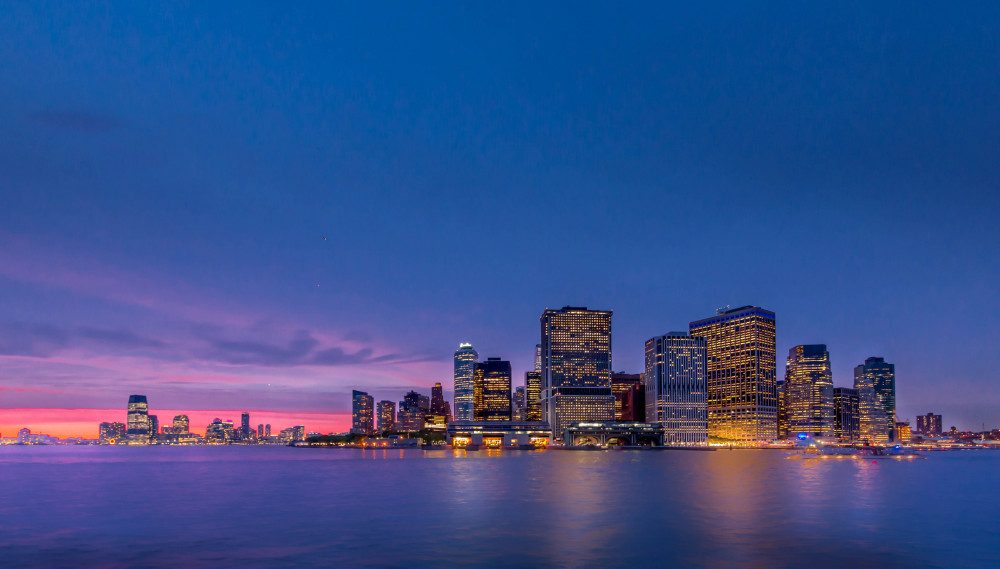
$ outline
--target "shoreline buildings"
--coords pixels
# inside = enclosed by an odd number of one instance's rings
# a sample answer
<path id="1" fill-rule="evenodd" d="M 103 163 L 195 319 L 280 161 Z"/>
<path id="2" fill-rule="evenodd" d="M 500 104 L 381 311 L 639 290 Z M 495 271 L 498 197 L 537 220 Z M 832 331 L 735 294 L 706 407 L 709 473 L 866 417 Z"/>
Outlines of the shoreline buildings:
<path id="1" fill-rule="evenodd" d="M 541 402 L 542 418 L 551 426 L 554 438 L 561 439 L 566 427 L 573 423 L 593 421 L 613 421 L 615 402 L 611 384 L 611 311 L 590 310 L 585 307 L 566 306 L 558 310 L 546 309 L 540 318 L 541 330 Z"/>
<path id="2" fill-rule="evenodd" d="M 662 427 L 664 444 L 693 445 L 705 445 L 708 441 L 708 423 L 706 389 L 706 343 L 704 338 L 692 337 L 686 332 L 671 332 L 664 335 L 651 338 L 645 342 L 645 397 L 646 405 L 645 420 L 650 423 L 657 423 Z"/>
<path id="3" fill-rule="evenodd" d="M 459 348 L 454 354 L 454 417 L 456 421 L 472 421 L 474 417 L 474 405 L 473 378 L 475 365 L 478 361 L 478 353 L 470 343 L 461 343 Z"/>
<path id="4" fill-rule="evenodd" d="M 369 435 L 374 434 L 374 398 L 367 393 L 362 391 L 354 390 L 352 393 L 352 424 L 351 433 Z"/>
<path id="5" fill-rule="evenodd" d="M 474 421 L 480 422 L 487 421 L 510 421 L 512 417 L 511 390 L 511 367 L 510 362 L 497 357 L 490 357 L 484 362 L 474 364 L 473 392 L 474 396 Z"/>
<path id="6" fill-rule="evenodd" d="M 859 375 L 863 375 L 865 384 L 872 387 L 877 404 L 880 406 L 886 421 L 889 440 L 896 440 L 895 430 L 896 416 L 895 393 L 895 369 L 894 364 L 886 363 L 883 357 L 868 357 L 862 365 L 855 367 L 855 383 Z"/>
<path id="7" fill-rule="evenodd" d="M 783 386 L 785 398 L 783 410 L 787 413 L 788 437 L 803 434 L 813 437 L 833 438 L 835 433 L 834 389 L 829 354 L 825 344 L 801 345 L 790 348 L 786 362 L 785 379 Z"/>
<path id="8" fill-rule="evenodd" d="M 775 313 L 752 305 L 735 309 L 719 309 L 716 316 L 691 322 L 689 328 L 691 337 L 705 338 L 707 359 L 707 400 L 709 436 L 736 444 L 751 445 L 777 439 L 777 409 Z"/>

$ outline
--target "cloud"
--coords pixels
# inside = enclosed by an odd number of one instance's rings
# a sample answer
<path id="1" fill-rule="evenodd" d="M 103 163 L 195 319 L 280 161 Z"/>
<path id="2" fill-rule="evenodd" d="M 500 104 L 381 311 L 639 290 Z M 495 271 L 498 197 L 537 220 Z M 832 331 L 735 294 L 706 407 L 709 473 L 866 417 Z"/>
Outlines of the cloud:
<path id="1" fill-rule="evenodd" d="M 56 130 L 84 133 L 99 133 L 114 129 L 121 125 L 121 121 L 113 117 L 87 111 L 77 110 L 46 110 L 35 112 L 28 115 L 28 122 Z"/>
<path id="2" fill-rule="evenodd" d="M 166 345 L 157 340 L 142 337 L 129 331 L 82 327 L 65 329 L 43 324 L 32 324 L 20 322 L 0 323 L 0 355 L 9 355 L 45 358 L 53 356 L 62 351 L 77 348 L 84 348 L 109 353 L 119 353 L 162 348 Z"/>

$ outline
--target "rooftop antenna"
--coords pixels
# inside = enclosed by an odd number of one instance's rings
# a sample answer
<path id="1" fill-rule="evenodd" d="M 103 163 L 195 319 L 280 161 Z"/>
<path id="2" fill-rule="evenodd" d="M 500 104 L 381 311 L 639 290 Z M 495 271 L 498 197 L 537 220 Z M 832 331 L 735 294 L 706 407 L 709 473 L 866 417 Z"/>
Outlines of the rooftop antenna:
<path id="1" fill-rule="evenodd" d="M 726 305 L 726 306 L 718 308 L 717 309 L 717 315 L 720 315 L 725 313 L 731 309 L 731 305 Z"/>

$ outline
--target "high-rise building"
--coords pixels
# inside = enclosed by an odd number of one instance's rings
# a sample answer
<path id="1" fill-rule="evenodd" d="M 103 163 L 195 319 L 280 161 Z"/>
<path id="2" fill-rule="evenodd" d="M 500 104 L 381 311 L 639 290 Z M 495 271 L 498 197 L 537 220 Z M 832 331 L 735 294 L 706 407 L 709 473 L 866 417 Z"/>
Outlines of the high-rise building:
<path id="1" fill-rule="evenodd" d="M 707 357 L 707 401 L 709 437 L 716 437 L 735 444 L 752 445 L 777 438 L 777 412 L 775 316 L 773 312 L 754 306 L 746 306 L 734 309 L 719 309 L 716 316 L 696 321 L 690 323 L 690 336 L 705 338 Z"/>
<path id="2" fill-rule="evenodd" d="M 159 429 L 158 416 L 150 414 L 147 417 L 149 428 L 149 436 L 155 436 L 159 433 Z"/>
<path id="3" fill-rule="evenodd" d="M 896 422 L 896 428 L 897 440 L 903 442 L 909 442 L 912 435 L 910 426 L 909 422 Z"/>
<path id="4" fill-rule="evenodd" d="M 446 415 L 446 402 L 443 396 L 443 391 L 442 384 L 438 381 L 432 388 L 430 403 L 430 414 L 441 415 Z"/>
<path id="5" fill-rule="evenodd" d="M 512 420 L 517 421 L 524 421 L 525 405 L 525 386 L 519 386 L 514 389 L 512 404 Z"/>
<path id="6" fill-rule="evenodd" d="M 795 346 L 789 350 L 786 365 L 784 387 L 786 394 L 785 403 L 787 407 L 789 436 L 797 436 L 804 433 L 809 436 L 830 438 L 834 437 L 834 412 L 832 372 L 828 350 L 824 344 Z"/>
<path id="7" fill-rule="evenodd" d="M 260 439 L 264 439 L 265 437 L 264 428 L 264 424 L 258 424 L 257 429 L 257 438 Z"/>
<path id="8" fill-rule="evenodd" d="M 369 435 L 374 433 L 374 398 L 365 392 L 354 390 L 352 392 L 352 424 L 351 433 Z"/>
<path id="9" fill-rule="evenodd" d="M 890 426 L 892 418 L 887 415 L 876 393 L 874 385 L 875 374 L 867 373 L 864 364 L 854 368 L 854 388 L 858 391 L 859 405 L 859 440 L 872 444 L 886 444 L 891 440 L 891 436 L 894 425 Z"/>
<path id="10" fill-rule="evenodd" d="M 541 405 L 543 420 L 550 424 L 555 439 L 561 440 L 567 427 L 573 423 L 593 421 L 610 421 L 614 419 L 615 401 L 611 385 L 611 325 L 612 311 L 589 310 L 585 307 L 567 307 L 557 310 L 548 309 L 541 315 L 542 377 Z"/>
<path id="11" fill-rule="evenodd" d="M 933 414 L 929 412 L 925 415 L 917 416 L 916 421 L 916 430 L 917 434 L 932 436 L 940 436 L 943 432 L 942 416 Z"/>
<path id="12" fill-rule="evenodd" d="M 626 418 L 623 412 L 623 403 L 627 393 L 637 386 L 642 386 L 642 374 L 630 374 L 622 372 L 618 372 L 611 375 L 611 381 L 612 393 L 615 398 L 615 421 L 632 421 L 637 420 L 632 418 Z"/>
<path id="13" fill-rule="evenodd" d="M 511 421 L 511 363 L 500 358 L 490 357 L 484 362 L 475 363 L 473 384 L 474 392 L 474 421 Z"/>
<path id="14" fill-rule="evenodd" d="M 840 442 L 855 442 L 860 440 L 859 398 L 857 389 L 842 387 L 835 387 L 833 391 L 834 411 L 834 433 Z"/>
<path id="15" fill-rule="evenodd" d="M 245 411 L 241 413 L 241 422 L 240 435 L 243 440 L 247 440 L 251 438 L 251 434 L 250 417 L 249 412 Z"/>
<path id="16" fill-rule="evenodd" d="M 271 426 L 270 424 L 266 424 L 265 427 L 265 437 L 270 437 L 271 435 Z"/>
<path id="17" fill-rule="evenodd" d="M 394 401 L 383 400 L 378 402 L 377 421 L 377 429 L 379 432 L 394 431 L 395 429 L 396 415 L 396 409 Z"/>
<path id="18" fill-rule="evenodd" d="M 454 412 L 456 421 L 472 421 L 474 417 L 474 405 L 473 378 L 475 365 L 478 361 L 478 353 L 470 343 L 461 343 L 459 348 L 454 354 Z"/>
<path id="19" fill-rule="evenodd" d="M 126 424 L 119 422 L 101 422 L 99 429 L 99 440 L 100 444 L 116 444 L 125 439 L 127 432 Z"/>
<path id="20" fill-rule="evenodd" d="M 233 441 L 234 435 L 233 422 L 229 420 L 224 421 L 216 417 L 206 428 L 206 440 L 211 443 L 218 444 L 227 444 Z"/>
<path id="21" fill-rule="evenodd" d="M 541 406 L 541 371 L 532 371 L 525 374 L 525 402 L 524 421 L 539 422 L 543 421 Z"/>
<path id="22" fill-rule="evenodd" d="M 404 400 L 400 402 L 397 415 L 396 428 L 397 432 L 404 432 L 411 433 L 420 431 L 424 428 L 425 418 L 429 410 L 429 401 L 427 396 L 418 393 L 414 391 L 410 391 L 404 396 Z"/>
<path id="23" fill-rule="evenodd" d="M 172 425 L 175 434 L 182 434 L 189 433 L 190 427 L 189 419 L 187 415 L 175 415 L 172 421 Z"/>
<path id="24" fill-rule="evenodd" d="M 645 342 L 645 371 L 644 375 L 646 411 L 645 422 L 656 423 L 664 427 L 664 444 L 683 445 L 705 445 L 708 441 L 708 434 L 706 342 L 704 338 L 692 337 L 684 332 L 673 332 L 652 338 Z"/>
<path id="25" fill-rule="evenodd" d="M 778 404 L 777 415 L 777 421 L 778 439 L 783 440 L 788 438 L 789 434 L 788 415 L 786 402 L 787 400 L 787 391 L 785 381 L 780 379 L 776 381 L 776 387 Z"/>
<path id="26" fill-rule="evenodd" d="M 641 382 L 634 385 L 628 390 L 623 393 L 622 400 L 622 420 L 626 422 L 645 422 L 645 385 Z"/>
<path id="27" fill-rule="evenodd" d="M 895 400 L 895 373 L 894 364 L 886 363 L 882 357 L 868 357 L 863 364 L 855 367 L 855 377 L 862 373 L 865 377 L 865 383 L 872 386 L 876 400 L 882 409 L 888 423 L 890 440 L 895 440 L 896 405 Z"/>
<path id="28" fill-rule="evenodd" d="M 536 344 L 535 349 L 535 354 L 533 371 L 540 373 L 542 369 L 542 348 L 541 344 Z"/>
<path id="29" fill-rule="evenodd" d="M 149 435 L 148 406 L 146 395 L 130 395 L 129 398 L 127 416 L 127 435 Z"/>

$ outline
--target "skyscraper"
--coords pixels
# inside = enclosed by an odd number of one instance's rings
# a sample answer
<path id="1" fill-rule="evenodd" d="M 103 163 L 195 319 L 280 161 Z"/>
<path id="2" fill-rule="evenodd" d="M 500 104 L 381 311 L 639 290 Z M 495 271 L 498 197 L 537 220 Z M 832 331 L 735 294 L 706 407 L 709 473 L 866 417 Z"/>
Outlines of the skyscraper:
<path id="1" fill-rule="evenodd" d="M 574 423 L 590 421 L 611 421 L 614 417 L 615 402 L 611 386 L 611 325 L 612 311 L 589 310 L 585 307 L 565 307 L 559 310 L 546 309 L 541 316 L 542 378 L 541 404 L 543 419 L 551 425 L 554 439 L 561 440 L 566 427 Z"/>
<path id="2" fill-rule="evenodd" d="M 773 312 L 754 306 L 746 306 L 734 309 L 720 309 L 716 316 L 696 321 L 690 323 L 690 336 L 705 338 L 707 355 L 707 400 L 709 437 L 716 437 L 738 444 L 754 444 L 777 438 L 777 413 L 775 316 Z"/>
<path id="3" fill-rule="evenodd" d="M 394 401 L 383 400 L 378 402 L 378 408 L 377 423 L 379 432 L 394 431 L 395 429 L 396 415 L 396 409 Z"/>
<path id="4" fill-rule="evenodd" d="M 895 373 L 894 364 L 886 363 L 882 357 L 868 357 L 863 364 L 855 367 L 855 375 L 862 374 L 866 376 L 865 382 L 871 384 L 876 398 L 889 424 L 889 440 L 895 440 L 896 405 L 895 400 Z"/>
<path id="5" fill-rule="evenodd" d="M 473 377 L 475 364 L 478 360 L 478 354 L 470 343 L 461 343 L 459 348 L 454 354 L 454 416 L 456 421 L 472 421 L 474 417 L 474 408 Z"/>
<path id="6" fill-rule="evenodd" d="M 540 373 L 542 366 L 542 358 L 541 351 L 542 353 L 542 348 L 541 344 L 536 344 L 535 349 L 535 354 L 533 371 Z"/>
<path id="7" fill-rule="evenodd" d="M 642 386 L 642 374 L 629 374 L 622 372 L 617 373 L 612 373 L 611 378 L 612 393 L 615 398 L 615 421 L 635 421 L 634 414 L 630 413 L 628 419 L 623 412 L 623 405 L 628 392 L 632 391 L 637 386 Z"/>
<path id="8" fill-rule="evenodd" d="M 645 343 L 645 371 L 644 375 L 646 408 L 645 421 L 660 424 L 664 429 L 664 440 L 666 444 L 688 445 L 705 445 L 708 441 L 708 417 L 706 393 L 706 342 L 703 338 L 691 337 L 686 332 L 673 332 L 652 338 Z"/>
<path id="9" fill-rule="evenodd" d="M 405 394 L 403 401 L 400 402 L 397 415 L 396 428 L 398 432 L 417 432 L 424 429 L 425 417 L 429 410 L 429 402 L 425 407 L 425 402 L 428 401 L 428 397 L 411 390 Z"/>
<path id="10" fill-rule="evenodd" d="M 442 384 L 439 382 L 432 387 L 432 391 L 430 403 L 430 414 L 441 415 L 447 415 L 446 403 L 443 397 L 443 391 Z"/>
<path id="11" fill-rule="evenodd" d="M 174 416 L 172 423 L 173 428 L 175 434 L 184 434 L 189 432 L 189 420 L 188 416 L 183 414 Z"/>
<path id="12" fill-rule="evenodd" d="M 262 424 L 258 424 L 257 429 L 257 438 L 260 439 L 264 439 L 265 437 L 264 429 L 264 425 Z"/>
<path id="13" fill-rule="evenodd" d="M 149 432 L 150 437 L 156 436 L 159 432 L 158 416 L 150 414 L 151 415 L 147 415 L 147 419 Z"/>
<path id="14" fill-rule="evenodd" d="M 265 437 L 270 437 L 272 429 L 270 424 L 266 424 L 265 427 Z"/>
<path id="15" fill-rule="evenodd" d="M 835 436 L 842 442 L 855 442 L 860 440 L 859 405 L 858 391 L 852 388 L 840 387 L 835 387 L 833 392 L 835 424 L 834 429 Z"/>
<path id="16" fill-rule="evenodd" d="M 780 379 L 776 381 L 776 386 L 778 406 L 777 411 L 777 421 L 778 439 L 783 440 L 788 438 L 789 432 L 787 405 L 787 390 L 784 380 Z"/>
<path id="17" fill-rule="evenodd" d="M 512 420 L 517 421 L 524 421 L 525 405 L 525 386 L 518 386 L 514 390 L 512 402 Z"/>
<path id="18" fill-rule="evenodd" d="M 362 391 L 352 390 L 352 424 L 351 433 L 369 435 L 374 433 L 374 402 L 373 397 Z"/>
<path id="19" fill-rule="evenodd" d="M 859 407 L 859 436 L 861 441 L 873 444 L 885 444 L 890 441 L 894 423 L 890 427 L 891 416 L 887 415 L 873 385 L 877 374 L 867 372 L 865 365 L 858 365 L 854 371 L 854 388 L 858 391 Z"/>
<path id="20" fill-rule="evenodd" d="M 146 395 L 130 395 L 128 403 L 127 420 L 127 434 L 138 436 L 142 435 L 149 436 L 148 405 Z"/>
<path id="21" fill-rule="evenodd" d="M 933 414 L 929 412 L 925 415 L 916 416 L 916 430 L 917 434 L 928 435 L 930 436 L 941 435 L 943 431 L 942 416 Z"/>
<path id="22" fill-rule="evenodd" d="M 246 440 L 251 438 L 250 417 L 249 412 L 244 411 L 241 415 L 241 425 L 240 434 L 242 439 Z"/>
<path id="23" fill-rule="evenodd" d="M 125 438 L 127 433 L 126 424 L 119 422 L 102 422 L 99 427 L 99 440 L 100 444 L 117 444 Z"/>
<path id="24" fill-rule="evenodd" d="M 492 357 L 485 362 L 475 363 L 473 384 L 474 392 L 474 421 L 511 421 L 511 362 Z"/>
<path id="25" fill-rule="evenodd" d="M 803 433 L 815 437 L 834 438 L 834 411 L 832 374 L 829 356 L 826 345 L 799 345 L 790 349 L 787 357 L 784 387 L 786 394 L 785 404 L 788 416 L 788 431 L 790 436 L 796 436 Z"/>
<path id="26" fill-rule="evenodd" d="M 525 373 L 525 404 L 524 421 L 539 422 L 543 421 L 541 407 L 541 371 L 531 371 Z"/>

